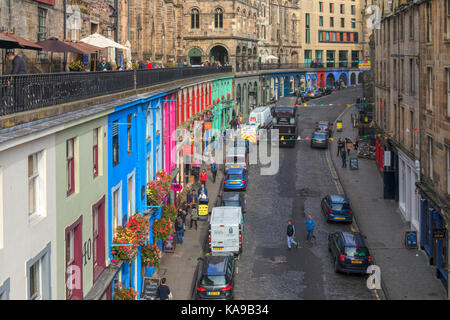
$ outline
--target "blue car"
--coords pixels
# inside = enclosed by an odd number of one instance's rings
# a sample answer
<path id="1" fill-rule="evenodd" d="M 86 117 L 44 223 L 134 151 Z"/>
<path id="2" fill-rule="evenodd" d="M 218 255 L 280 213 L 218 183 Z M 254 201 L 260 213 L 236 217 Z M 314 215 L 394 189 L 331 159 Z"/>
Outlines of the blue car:
<path id="1" fill-rule="evenodd" d="M 353 214 L 348 198 L 344 196 L 338 195 L 326 195 L 322 200 L 321 205 L 322 211 L 325 215 L 328 222 L 333 221 L 346 222 L 351 223 L 353 219 Z"/>
<path id="2" fill-rule="evenodd" d="M 246 190 L 246 188 L 248 180 L 248 175 L 247 171 L 243 168 L 230 168 L 227 172 L 224 181 L 224 190 Z"/>
<path id="3" fill-rule="evenodd" d="M 328 148 L 328 132 L 319 131 L 315 131 L 312 136 L 310 144 L 311 148 Z"/>

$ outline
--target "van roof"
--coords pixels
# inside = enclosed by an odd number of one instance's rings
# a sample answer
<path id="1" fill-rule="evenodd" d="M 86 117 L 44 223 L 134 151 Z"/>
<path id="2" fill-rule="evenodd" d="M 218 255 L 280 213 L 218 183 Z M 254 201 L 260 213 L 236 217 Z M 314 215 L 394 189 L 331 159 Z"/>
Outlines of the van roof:
<path id="1" fill-rule="evenodd" d="M 251 111 L 251 113 L 256 112 L 262 112 L 266 109 L 270 109 L 267 107 L 266 107 L 260 106 L 262 107 L 257 107 Z"/>
<path id="2" fill-rule="evenodd" d="M 228 150 L 227 151 L 227 156 L 241 156 L 246 154 L 246 150 L 245 147 L 234 147 Z"/>
<path id="3" fill-rule="evenodd" d="M 242 215 L 242 211 L 241 207 L 221 206 L 223 207 L 214 207 L 212 211 L 211 218 L 210 222 L 211 226 L 224 225 L 237 225 L 241 223 Z"/>

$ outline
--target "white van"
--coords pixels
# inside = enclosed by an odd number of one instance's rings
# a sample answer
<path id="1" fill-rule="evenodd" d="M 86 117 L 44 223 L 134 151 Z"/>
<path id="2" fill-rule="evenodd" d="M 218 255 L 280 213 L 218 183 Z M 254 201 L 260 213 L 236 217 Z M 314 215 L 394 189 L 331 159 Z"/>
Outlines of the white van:
<path id="1" fill-rule="evenodd" d="M 269 129 L 272 124 L 272 118 L 271 109 L 268 107 L 258 107 L 251 111 L 249 118 L 249 124 L 255 123 L 260 125 L 260 128 Z"/>
<path id="2" fill-rule="evenodd" d="M 228 169 L 233 168 L 237 168 L 241 167 L 245 169 L 247 169 L 247 155 L 246 148 L 244 147 L 230 147 L 227 151 L 225 162 L 225 173 Z"/>
<path id="3" fill-rule="evenodd" d="M 228 255 L 232 254 L 236 255 L 240 254 L 242 250 L 243 232 L 243 222 L 242 207 L 227 207 L 214 207 L 212 211 L 209 227 L 209 249 L 212 255 Z"/>

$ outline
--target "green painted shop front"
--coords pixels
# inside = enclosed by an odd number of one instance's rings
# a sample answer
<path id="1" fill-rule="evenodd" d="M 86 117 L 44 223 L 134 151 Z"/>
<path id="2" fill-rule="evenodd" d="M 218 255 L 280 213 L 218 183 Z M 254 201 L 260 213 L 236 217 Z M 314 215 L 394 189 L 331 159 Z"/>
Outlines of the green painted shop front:
<path id="1" fill-rule="evenodd" d="M 213 80 L 212 85 L 211 92 L 211 96 L 214 106 L 212 110 L 213 117 L 212 128 L 215 130 L 230 129 L 230 122 L 232 119 L 233 113 L 237 112 L 233 108 L 235 105 L 233 95 L 233 76 L 229 76 Z"/>

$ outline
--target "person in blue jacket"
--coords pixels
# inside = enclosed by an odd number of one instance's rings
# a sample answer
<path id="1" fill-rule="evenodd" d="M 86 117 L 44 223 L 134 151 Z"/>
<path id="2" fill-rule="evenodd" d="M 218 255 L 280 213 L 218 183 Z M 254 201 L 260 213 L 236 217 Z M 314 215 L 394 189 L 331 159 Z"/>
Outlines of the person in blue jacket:
<path id="1" fill-rule="evenodd" d="M 313 234 L 315 226 L 314 220 L 313 219 L 311 215 L 308 215 L 308 217 L 306 221 L 307 236 L 307 240 L 309 243 L 312 238 L 316 239 L 315 235 Z"/>

